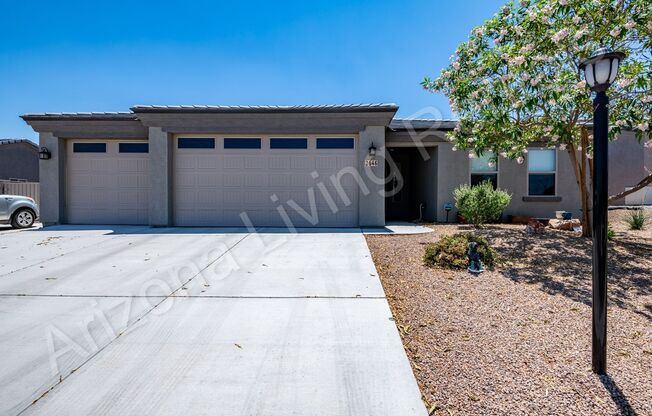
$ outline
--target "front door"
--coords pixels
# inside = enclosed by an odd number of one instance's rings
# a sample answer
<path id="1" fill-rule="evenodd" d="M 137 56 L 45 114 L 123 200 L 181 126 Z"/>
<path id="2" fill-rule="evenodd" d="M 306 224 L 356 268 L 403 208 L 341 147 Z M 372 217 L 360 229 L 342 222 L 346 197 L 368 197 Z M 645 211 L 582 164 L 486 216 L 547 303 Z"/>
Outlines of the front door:
<path id="1" fill-rule="evenodd" d="M 416 219 L 410 199 L 410 193 L 408 188 L 410 183 L 410 172 L 409 165 L 410 159 L 409 155 L 398 150 L 390 153 L 391 159 L 386 165 L 387 178 L 385 187 L 386 195 L 386 220 L 400 220 L 407 221 Z"/>

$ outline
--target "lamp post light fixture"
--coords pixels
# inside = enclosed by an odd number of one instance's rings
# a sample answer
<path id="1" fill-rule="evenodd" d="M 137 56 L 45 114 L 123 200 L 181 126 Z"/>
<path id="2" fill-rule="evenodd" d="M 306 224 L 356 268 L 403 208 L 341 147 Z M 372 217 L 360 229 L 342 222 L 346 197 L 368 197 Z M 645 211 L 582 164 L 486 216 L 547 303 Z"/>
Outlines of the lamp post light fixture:
<path id="1" fill-rule="evenodd" d="M 601 47 L 594 55 L 580 63 L 580 68 L 584 73 L 585 80 L 592 91 L 597 92 L 594 99 L 593 146 L 593 216 L 592 301 L 592 368 L 594 373 L 601 374 L 606 374 L 607 342 L 607 259 L 608 205 L 608 113 L 609 99 L 606 92 L 609 87 L 616 79 L 620 63 L 624 58 L 626 54 Z"/>
<path id="2" fill-rule="evenodd" d="M 51 158 L 51 154 L 49 150 L 45 147 L 41 147 L 41 148 L 39 152 L 39 159 L 44 160 L 52 159 Z"/>

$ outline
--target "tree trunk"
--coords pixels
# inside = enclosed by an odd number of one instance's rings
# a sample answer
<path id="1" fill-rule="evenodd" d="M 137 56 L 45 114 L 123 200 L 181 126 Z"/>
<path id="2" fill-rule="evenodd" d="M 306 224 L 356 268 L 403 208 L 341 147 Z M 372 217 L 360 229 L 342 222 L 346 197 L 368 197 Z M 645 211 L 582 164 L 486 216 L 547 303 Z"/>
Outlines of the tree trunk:
<path id="1" fill-rule="evenodd" d="M 569 157 L 574 168 L 576 179 L 580 193 L 582 214 L 582 237 L 591 237 L 592 235 L 590 203 L 589 192 L 589 188 L 587 184 L 586 166 L 585 159 L 584 157 L 581 163 L 577 156 L 577 152 L 574 144 L 570 144 L 568 148 Z"/>
<path id="2" fill-rule="evenodd" d="M 652 183 L 652 174 L 651 174 L 644 178 L 636 185 L 631 189 L 630 189 L 609 197 L 609 203 L 619 199 L 623 198 L 628 195 L 638 191 L 646 187 Z"/>

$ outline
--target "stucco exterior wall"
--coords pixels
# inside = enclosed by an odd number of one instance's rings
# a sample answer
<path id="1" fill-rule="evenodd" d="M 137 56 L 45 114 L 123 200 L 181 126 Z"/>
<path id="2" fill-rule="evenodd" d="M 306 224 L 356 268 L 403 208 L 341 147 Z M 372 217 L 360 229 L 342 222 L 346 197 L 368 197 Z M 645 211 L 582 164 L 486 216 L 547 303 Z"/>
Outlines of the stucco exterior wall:
<path id="1" fill-rule="evenodd" d="M 439 143 L 437 147 L 437 156 L 438 160 L 437 167 L 437 220 L 441 222 L 446 221 L 446 212 L 443 207 L 444 203 L 449 203 L 453 204 L 453 209 L 450 213 L 448 218 L 450 222 L 454 222 L 456 218 L 457 212 L 454 206 L 453 192 L 455 188 L 464 183 L 468 183 L 469 179 L 469 167 L 470 165 L 468 155 L 464 152 L 452 150 L 452 144 L 448 143 Z"/>
<path id="2" fill-rule="evenodd" d="M 44 132 L 39 134 L 39 143 L 41 147 L 47 147 L 51 153 L 51 160 L 39 160 L 40 192 L 40 219 L 43 224 L 55 224 L 65 222 L 65 214 L 64 210 L 65 202 L 65 141 L 49 132 Z"/>
<path id="3" fill-rule="evenodd" d="M 172 225 L 172 211 L 173 191 L 172 168 L 173 164 L 172 159 L 172 139 L 170 134 L 157 127 L 149 127 L 149 169 L 150 189 L 149 212 L 149 223 L 153 226 L 168 226 Z"/>
<path id="4" fill-rule="evenodd" d="M 32 144 L 25 142 L 15 142 L 0 145 L 0 180 L 18 179 L 33 182 L 39 182 L 39 162 L 38 149 Z"/>
<path id="5" fill-rule="evenodd" d="M 553 217 L 556 210 L 564 210 L 572 212 L 576 217 L 581 214 L 579 193 L 568 153 L 557 151 L 557 198 L 541 197 L 537 198 L 527 197 L 527 155 L 524 164 L 519 164 L 515 161 L 501 158 L 498 163 L 498 181 L 499 187 L 512 194 L 512 201 L 505 211 L 505 215 L 525 215 L 537 217 Z M 453 190 L 461 184 L 470 182 L 470 163 L 467 152 L 457 151 L 452 151 L 452 143 L 438 143 L 437 148 L 438 169 L 437 167 L 438 185 L 437 197 L 438 201 L 437 221 L 445 221 L 446 213 L 443 207 L 444 203 L 450 202 L 454 204 Z M 449 217 L 450 222 L 454 220 L 457 213 L 454 208 Z"/>
<path id="6" fill-rule="evenodd" d="M 628 187 L 632 187 L 652 171 L 652 149 L 645 148 L 643 144 L 638 142 L 633 132 L 623 132 L 617 140 L 610 142 L 609 149 L 609 194 L 612 195 L 622 192 Z M 611 205 L 622 205 L 626 203 L 623 197 L 622 199 L 612 202 Z"/>
<path id="7" fill-rule="evenodd" d="M 385 126 L 368 126 L 359 132 L 359 141 L 357 150 L 358 154 L 358 166 L 364 182 L 369 191 L 366 195 L 363 190 L 359 190 L 359 213 L 358 217 L 360 226 L 385 226 L 385 201 L 384 197 L 385 191 L 385 166 L 384 162 L 386 149 L 385 148 Z M 368 156 L 369 148 L 372 144 L 376 147 L 376 157 L 379 161 L 378 166 L 374 167 L 364 167 L 364 161 Z"/>

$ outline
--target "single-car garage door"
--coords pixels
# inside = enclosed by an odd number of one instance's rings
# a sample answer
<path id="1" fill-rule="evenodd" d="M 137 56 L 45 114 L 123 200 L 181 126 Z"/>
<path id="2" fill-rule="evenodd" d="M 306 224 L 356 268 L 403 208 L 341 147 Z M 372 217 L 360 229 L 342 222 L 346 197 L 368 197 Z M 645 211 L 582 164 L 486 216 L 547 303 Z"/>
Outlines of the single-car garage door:
<path id="1" fill-rule="evenodd" d="M 66 203 L 67 222 L 71 224 L 148 224 L 148 195 L 149 191 L 148 168 L 148 143 L 143 141 L 89 140 L 67 140 L 66 172 Z"/>
<path id="2" fill-rule="evenodd" d="M 354 137 L 302 136 L 253 136 L 241 137 L 208 135 L 199 137 L 180 136 L 174 139 L 174 215 L 175 225 L 186 226 L 243 226 L 243 215 L 257 226 L 285 226 L 288 220 L 296 227 L 350 227 L 358 225 L 358 182 L 356 150 L 358 140 Z"/>

